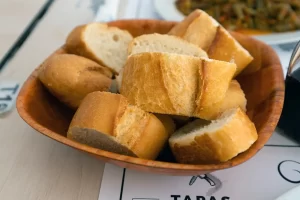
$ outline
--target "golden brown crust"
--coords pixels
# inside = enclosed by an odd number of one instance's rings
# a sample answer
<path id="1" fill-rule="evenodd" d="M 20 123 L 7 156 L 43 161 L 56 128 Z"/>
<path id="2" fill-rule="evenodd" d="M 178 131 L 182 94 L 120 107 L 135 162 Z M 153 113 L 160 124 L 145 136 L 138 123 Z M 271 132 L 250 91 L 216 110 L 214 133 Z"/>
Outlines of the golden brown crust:
<path id="1" fill-rule="evenodd" d="M 119 94 L 115 94 L 107 92 L 94 92 L 87 95 L 77 110 L 70 124 L 67 137 L 85 144 L 91 144 L 95 147 L 105 150 L 126 155 L 131 155 L 147 159 L 155 159 L 167 141 L 172 130 L 172 128 L 167 120 L 163 122 L 154 115 L 144 111 L 135 106 L 129 105 L 125 97 Z"/>
<path id="2" fill-rule="evenodd" d="M 106 92 L 94 92 L 87 95 L 84 99 L 74 115 L 72 120 L 70 124 L 70 129 L 74 126 L 86 128 L 96 130 L 103 133 L 113 136 L 115 136 L 114 130 L 115 128 L 115 124 L 119 118 L 123 115 L 126 108 L 128 104 L 126 99 L 121 95 L 114 94 Z M 108 108 L 108 104 L 113 106 Z M 72 134 L 70 131 L 68 134 Z"/>
<path id="3" fill-rule="evenodd" d="M 208 50 L 212 43 L 215 37 L 219 24 L 215 21 L 206 13 L 202 11 L 201 10 L 201 15 L 191 22 L 190 24 L 187 28 L 185 33 L 183 36 L 184 39 L 201 47 L 203 50 L 208 51 Z"/>
<path id="4" fill-rule="evenodd" d="M 128 98 L 128 101 L 132 104 L 137 105 L 141 108 L 149 112 L 165 114 L 189 115 L 194 109 L 195 90 L 197 83 L 197 72 L 199 61 L 196 57 L 187 57 L 182 55 L 159 53 L 158 52 L 152 53 L 147 52 L 145 53 L 135 54 L 129 57 L 123 71 L 123 77 L 121 89 L 121 94 Z"/>
<path id="5" fill-rule="evenodd" d="M 237 108 L 234 115 L 221 127 L 214 131 L 197 134 L 199 127 L 196 127 L 179 139 L 180 138 L 169 138 L 169 143 L 173 153 L 176 158 L 178 162 L 182 163 L 197 164 L 216 163 L 228 161 L 234 157 L 238 154 L 245 151 L 256 141 L 258 136 L 255 126 L 244 112 L 239 108 Z M 193 137 L 190 137 L 189 134 L 193 134 Z M 190 133 L 193 131 L 195 133 Z"/>
<path id="6" fill-rule="evenodd" d="M 199 9 L 196 9 L 190 14 L 181 21 L 181 22 L 174 26 L 168 34 L 173 35 L 175 35 L 181 37 L 189 42 L 193 43 L 193 44 L 197 45 L 204 50 L 207 51 L 212 43 L 215 37 L 219 23 L 218 23 L 205 12 Z"/>
<path id="7" fill-rule="evenodd" d="M 157 110 L 158 113 L 163 112 L 167 109 L 171 112 L 175 112 L 175 110 L 170 99 L 166 94 L 166 89 L 164 86 L 163 80 L 160 68 L 160 63 L 159 59 L 154 59 L 156 55 L 148 53 L 143 53 L 130 56 L 127 61 L 124 67 L 123 71 L 123 75 L 121 88 L 120 93 L 126 97 L 131 104 L 136 105 L 147 111 Z M 154 91 L 149 87 L 152 85 L 146 85 L 144 90 L 141 89 L 137 90 L 141 85 L 142 80 L 145 83 L 149 82 L 150 80 L 153 81 L 153 87 L 157 88 L 153 94 L 154 95 L 160 95 L 162 100 L 152 100 L 148 93 Z M 148 68 L 152 73 L 145 73 Z M 148 109 L 142 104 L 152 104 L 150 105 L 146 105 Z M 159 107 L 161 101 L 162 107 Z"/>
<path id="8" fill-rule="evenodd" d="M 182 20 L 182 21 L 173 27 L 168 33 L 168 34 L 173 35 L 180 36 L 178 37 L 183 37 L 186 32 L 186 31 L 191 23 L 197 18 L 201 15 L 201 14 L 200 10 L 196 10 L 193 12 Z"/>
<path id="9" fill-rule="evenodd" d="M 244 70 L 253 60 L 253 58 L 246 49 L 237 42 L 235 38 L 231 36 L 227 30 L 223 28 L 220 24 L 205 12 L 201 10 L 197 9 L 188 16 L 182 21 L 175 26 L 173 28 L 168 34 L 180 36 L 184 39 L 199 46 L 201 48 L 207 51 L 209 58 L 229 62 L 234 62 L 237 66 L 237 70 L 234 76 L 236 76 Z M 252 69 L 256 67 L 251 67 Z"/>
<path id="10" fill-rule="evenodd" d="M 200 109 L 220 101 L 224 98 L 230 82 L 236 69 L 235 64 L 214 60 L 183 55 L 154 52 L 146 52 L 133 55 L 129 57 L 124 68 L 121 92 L 128 100 L 131 104 L 136 105 L 148 112 L 176 115 L 188 116 L 192 116 L 196 107 Z"/>
<path id="11" fill-rule="evenodd" d="M 89 93 L 95 91 L 108 91 L 110 87 L 112 80 L 112 74 L 110 70 L 88 59 L 76 55 L 68 54 L 54 54 L 44 61 L 38 70 L 38 78 L 49 91 L 62 102 L 71 108 L 76 109 L 79 105 L 83 98 Z"/>
<path id="12" fill-rule="evenodd" d="M 261 47 L 262 43 L 257 41 L 255 42 L 254 43 L 252 38 L 246 38 L 243 34 L 235 32 L 231 32 L 231 34 L 244 48 L 248 50 L 252 57 L 254 58 L 251 63 L 246 66 L 240 74 L 241 75 L 245 75 L 254 73 L 260 70 L 263 67 L 271 65 L 268 63 L 263 63 L 263 61 L 267 61 L 271 62 L 272 58 L 270 57 L 273 57 L 269 53 L 267 49 L 263 49 L 262 51 Z M 267 56 L 268 58 L 265 57 Z"/>
<path id="13" fill-rule="evenodd" d="M 159 119 L 152 114 L 149 114 L 147 118 L 147 122 L 145 127 L 143 129 L 136 141 L 136 145 L 130 149 L 137 155 L 142 158 L 151 159 L 156 159 L 159 154 L 167 142 L 170 133 Z M 137 123 L 141 123 L 138 121 L 134 122 Z"/>
<path id="14" fill-rule="evenodd" d="M 202 61 L 202 65 L 199 69 L 199 79 L 198 94 L 196 100 L 196 108 L 194 109 L 200 110 L 220 101 L 224 98 L 227 90 L 231 81 L 236 70 L 236 65 L 232 63 L 215 60 L 206 60 L 208 59 Z"/>
<path id="15" fill-rule="evenodd" d="M 220 26 L 217 31 L 215 38 L 210 47 L 208 51 L 208 54 L 209 58 L 229 62 L 233 62 L 237 65 L 237 69 L 235 75 L 236 76 L 243 71 L 243 70 L 248 64 L 252 62 L 253 58 L 249 53 L 249 52 L 242 47 L 224 28 Z"/>
<path id="16" fill-rule="evenodd" d="M 243 91 L 240 86 L 240 85 L 236 80 L 232 80 L 227 91 L 225 96 L 224 99 L 219 102 L 212 104 L 211 106 L 207 106 L 202 109 L 196 109 L 194 115 L 196 117 L 197 117 L 208 120 L 213 120 L 217 118 L 224 112 L 229 109 L 236 108 L 234 107 L 239 107 L 244 111 L 246 111 L 246 108 L 247 100 Z"/>

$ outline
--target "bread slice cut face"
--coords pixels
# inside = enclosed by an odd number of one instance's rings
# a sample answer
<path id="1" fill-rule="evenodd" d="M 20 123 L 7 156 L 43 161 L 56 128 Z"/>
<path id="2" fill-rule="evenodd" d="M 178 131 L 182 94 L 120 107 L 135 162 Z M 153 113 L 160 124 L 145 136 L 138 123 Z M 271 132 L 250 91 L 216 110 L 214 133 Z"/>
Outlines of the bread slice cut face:
<path id="1" fill-rule="evenodd" d="M 182 38 L 170 35 L 154 33 L 152 34 L 147 34 L 139 36 L 133 39 L 128 48 L 128 54 L 130 55 L 139 53 L 144 52 L 158 52 L 173 53 L 198 57 L 208 57 L 206 52 L 196 45 L 188 42 Z"/>
<path id="2" fill-rule="evenodd" d="M 177 130 L 169 139 L 169 144 L 174 155 L 177 161 L 181 163 L 194 164 L 212 164 L 227 161 L 250 148 L 250 147 L 258 138 L 257 132 L 255 126 L 242 109 L 238 108 L 228 110 L 221 115 L 218 119 L 210 122 L 198 119 Z"/>
<path id="3" fill-rule="evenodd" d="M 68 36 L 66 40 L 66 48 L 68 52 L 86 57 L 95 61 L 109 68 L 116 74 L 121 70 L 126 61 L 127 57 L 127 49 L 129 44 L 133 38 L 131 34 L 128 31 L 120 29 L 116 27 L 110 27 L 106 24 L 100 23 L 95 22 L 79 26 L 72 30 Z"/>

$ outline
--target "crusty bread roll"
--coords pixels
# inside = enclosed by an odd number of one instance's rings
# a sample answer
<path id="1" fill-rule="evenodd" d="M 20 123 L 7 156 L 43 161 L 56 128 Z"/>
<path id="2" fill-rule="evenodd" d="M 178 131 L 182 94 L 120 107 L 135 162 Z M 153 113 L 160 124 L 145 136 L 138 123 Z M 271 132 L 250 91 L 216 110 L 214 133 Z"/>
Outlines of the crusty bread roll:
<path id="1" fill-rule="evenodd" d="M 230 35 L 226 29 L 222 27 L 219 23 L 205 12 L 199 9 L 198 9 L 193 12 L 177 25 L 176 25 L 170 30 L 168 34 L 173 35 L 180 36 L 184 39 L 199 46 L 208 53 L 208 57 L 212 59 L 220 60 L 228 62 L 234 62 L 237 66 L 235 76 L 239 74 L 248 64 L 252 62 L 253 58 L 248 51 L 244 48 Z"/>
<path id="2" fill-rule="evenodd" d="M 177 161 L 181 163 L 196 164 L 216 163 L 228 161 L 240 153 L 246 151 L 258 138 L 257 132 L 255 126 L 244 112 L 239 107 L 225 111 L 216 121 L 209 122 L 198 119 L 179 129 L 169 138 L 169 143 L 172 151 Z"/>
<path id="3" fill-rule="evenodd" d="M 199 9 L 196 9 L 191 13 L 187 16 L 180 22 L 171 29 L 168 34 L 177 36 L 181 37 L 186 40 L 197 45 L 203 49 L 203 50 L 208 51 L 214 39 L 216 34 L 217 28 L 219 24 L 216 20 L 208 15 L 204 12 Z"/>
<path id="4" fill-rule="evenodd" d="M 220 115 L 227 110 L 232 108 L 239 107 L 244 111 L 246 111 L 246 108 L 247 100 L 243 91 L 240 86 L 240 85 L 237 80 L 232 80 L 227 91 L 224 99 L 219 102 L 216 103 L 209 106 L 207 106 L 201 109 L 196 109 L 194 115 L 196 117 L 198 117 L 207 120 L 212 120 L 216 119 Z"/>
<path id="5" fill-rule="evenodd" d="M 111 85 L 112 72 L 108 68 L 100 66 L 99 64 L 93 61 L 83 57 L 75 55 L 69 54 L 54 54 L 45 60 L 39 68 L 38 71 L 38 78 L 43 84 L 55 97 L 68 106 L 73 109 L 76 109 L 79 105 L 84 97 L 89 93 L 95 91 L 108 91 Z"/>
<path id="6" fill-rule="evenodd" d="M 105 24 L 97 22 L 89 23 L 90 24 L 81 25 L 73 29 L 68 36 L 66 40 L 66 48 L 68 52 L 86 57 L 95 61 L 102 65 L 107 67 L 111 69 L 116 75 L 123 66 L 127 58 L 127 50 L 129 42 L 133 39 L 132 35 L 128 31 L 120 29 L 116 27 L 109 27 Z"/>
<path id="7" fill-rule="evenodd" d="M 152 34 L 147 34 L 139 36 L 133 39 L 130 43 L 128 49 L 128 55 L 130 55 L 143 52 L 161 52 L 174 53 L 194 56 L 199 57 L 208 57 L 206 52 L 196 45 L 188 42 L 182 38 L 170 35 L 154 33 Z"/>
<path id="8" fill-rule="evenodd" d="M 161 122 L 155 115 L 146 112 L 135 106 L 129 105 L 125 97 L 119 94 L 115 94 L 107 92 L 93 92 L 86 96 L 79 107 L 74 116 L 69 127 L 67 137 L 84 144 L 104 150 L 126 155 L 148 159 L 155 159 L 161 150 L 167 142 L 167 140 L 174 131 L 174 126 L 169 125 L 172 122 Z"/>
<path id="9" fill-rule="evenodd" d="M 209 58 L 214 59 L 230 62 L 234 62 L 237 66 L 237 70 L 235 74 L 235 76 L 236 76 L 242 72 L 247 66 L 249 64 L 253 61 L 253 58 L 248 51 L 241 46 L 223 27 L 219 26 L 216 33 L 215 38 L 208 51 Z"/>
<path id="10" fill-rule="evenodd" d="M 236 69 L 236 65 L 232 63 L 185 55 L 156 52 L 145 52 L 147 53 L 132 54 L 128 59 L 124 68 L 121 89 L 120 93 L 126 97 L 131 104 L 136 105 L 146 111 L 156 113 L 188 116 L 192 116 L 196 108 L 201 109 L 220 101 L 224 98 L 230 82 Z"/>

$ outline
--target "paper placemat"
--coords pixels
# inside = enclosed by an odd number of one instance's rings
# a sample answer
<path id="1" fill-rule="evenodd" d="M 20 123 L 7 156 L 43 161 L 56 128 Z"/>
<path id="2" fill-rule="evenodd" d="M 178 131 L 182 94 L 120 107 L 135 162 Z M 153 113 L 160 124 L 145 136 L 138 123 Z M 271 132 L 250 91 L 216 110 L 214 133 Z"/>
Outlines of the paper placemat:
<path id="1" fill-rule="evenodd" d="M 99 200 L 111 199 L 130 200 L 163 200 L 167 199 L 174 200 L 251 200 L 273 200 L 282 194 L 300 184 L 300 144 L 287 138 L 277 129 L 264 148 L 248 161 L 238 166 L 228 169 L 217 171 L 209 174 L 190 176 L 170 176 L 158 174 L 146 173 L 123 168 L 110 164 L 106 164 L 104 172 L 99 196 Z"/>
<path id="2" fill-rule="evenodd" d="M 209 174 L 197 176 L 168 176 L 146 173 L 120 168 L 114 165 L 106 164 L 102 181 L 99 200 L 111 199 L 112 200 L 136 200 L 140 199 L 149 200 L 164 200 L 168 199 L 173 200 L 249 200 L 273 200 L 290 189 L 300 184 L 300 161 L 299 157 L 300 153 L 300 146 L 269 146 L 267 145 L 254 157 L 245 163 L 235 167 L 228 169 L 214 172 Z"/>
<path id="3" fill-rule="evenodd" d="M 15 104 L 15 101 L 17 97 L 18 93 L 20 89 L 20 85 L 19 83 L 15 81 L 8 80 L 6 81 L 0 81 L 0 116 L 10 111 L 14 108 Z"/>

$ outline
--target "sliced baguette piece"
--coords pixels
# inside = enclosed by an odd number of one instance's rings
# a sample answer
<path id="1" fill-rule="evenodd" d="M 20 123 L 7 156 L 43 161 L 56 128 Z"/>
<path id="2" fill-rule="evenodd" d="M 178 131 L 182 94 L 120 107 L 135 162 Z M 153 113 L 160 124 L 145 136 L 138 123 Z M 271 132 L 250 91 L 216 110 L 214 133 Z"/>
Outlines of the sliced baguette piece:
<path id="1" fill-rule="evenodd" d="M 242 72 L 253 60 L 253 59 L 252 55 L 235 40 L 223 27 L 219 26 L 216 33 L 215 38 L 210 47 L 208 51 L 209 58 L 214 59 L 235 63 L 237 65 L 237 69 L 235 75 L 236 76 Z"/>
<path id="2" fill-rule="evenodd" d="M 180 37 L 184 37 L 185 33 L 189 26 L 194 20 L 200 16 L 202 12 L 201 11 L 200 9 L 195 9 L 195 10 L 185 17 L 182 21 L 178 23 L 170 29 L 169 33 L 167 34 L 179 36 Z M 204 27 L 207 28 L 209 29 L 209 27 Z M 206 50 L 205 48 L 204 50 Z"/>
<path id="3" fill-rule="evenodd" d="M 227 161 L 250 148 L 253 143 L 257 140 L 258 136 L 255 126 L 242 109 L 238 108 L 234 108 L 226 111 L 217 120 L 210 122 L 198 119 L 179 129 L 169 138 L 169 145 L 177 161 L 181 163 L 194 164 L 208 164 L 223 162 Z"/>
<path id="4" fill-rule="evenodd" d="M 230 35 L 228 31 L 219 24 L 216 20 L 200 9 L 197 9 L 188 16 L 183 20 L 176 25 L 170 30 L 168 34 L 171 35 L 179 36 L 191 43 L 197 45 L 201 48 L 207 52 L 209 58 L 229 62 L 234 62 L 237 66 L 237 70 L 234 76 L 237 76 L 246 66 L 252 62 L 253 58 L 247 50 L 239 44 L 235 38 Z"/>
<path id="5" fill-rule="evenodd" d="M 219 102 L 216 103 L 211 105 L 212 106 L 207 106 L 201 109 L 196 108 L 194 115 L 194 117 L 198 117 L 207 120 L 213 120 L 217 118 L 224 112 L 229 109 L 236 108 L 234 107 L 239 107 L 244 111 L 246 111 L 247 100 L 244 93 L 237 80 L 232 80 L 227 91 L 224 99 Z"/>
<path id="6" fill-rule="evenodd" d="M 124 68 L 121 89 L 120 93 L 126 97 L 131 104 L 136 105 L 146 111 L 156 113 L 187 116 L 189 117 L 193 115 L 196 105 L 200 110 L 204 107 L 220 101 L 224 98 L 230 82 L 236 69 L 235 64 L 226 62 L 191 56 L 158 52 L 143 52 L 145 53 L 134 54 L 129 57 Z"/>
<path id="7" fill-rule="evenodd" d="M 189 55 L 199 57 L 208 57 L 206 52 L 196 45 L 188 42 L 182 38 L 170 35 L 154 33 L 152 34 L 147 34 L 139 36 L 133 39 L 129 45 L 128 50 L 128 55 L 130 55 L 143 52 L 163 52 L 181 54 L 185 55 Z"/>
<path id="8" fill-rule="evenodd" d="M 125 97 L 119 94 L 115 94 L 107 92 L 93 92 L 86 96 L 76 112 L 72 120 L 68 130 L 67 137 L 76 141 L 93 147 L 112 152 L 125 155 L 147 159 L 155 159 L 158 155 L 166 143 L 170 135 L 174 132 L 174 127 L 169 124 L 172 122 L 164 122 L 159 120 L 155 115 L 148 113 L 137 107 L 129 104 Z"/>
<path id="9" fill-rule="evenodd" d="M 215 37 L 217 30 L 218 27 L 220 26 L 218 22 L 213 18 L 206 13 L 199 9 L 197 9 L 194 11 L 184 19 L 172 28 L 168 34 L 178 36 L 198 46 L 203 49 L 203 50 L 208 51 Z"/>
<path id="10" fill-rule="evenodd" d="M 108 68 L 104 67 L 93 61 L 83 57 L 71 54 L 54 54 L 45 60 L 41 65 L 38 70 L 38 78 L 49 91 L 53 95 L 64 104 L 73 109 L 77 109 L 83 99 L 88 93 L 96 91 L 108 91 L 111 86 L 112 80 L 112 72 Z"/>
<path id="11" fill-rule="evenodd" d="M 123 66 L 127 58 L 127 51 L 128 45 L 133 38 L 131 34 L 128 31 L 120 29 L 116 27 L 108 27 L 105 23 L 94 22 L 83 25 L 78 26 L 71 31 L 67 37 L 65 46 L 68 52 L 86 57 L 93 60 L 98 63 L 109 68 L 116 74 L 117 74 Z"/>

